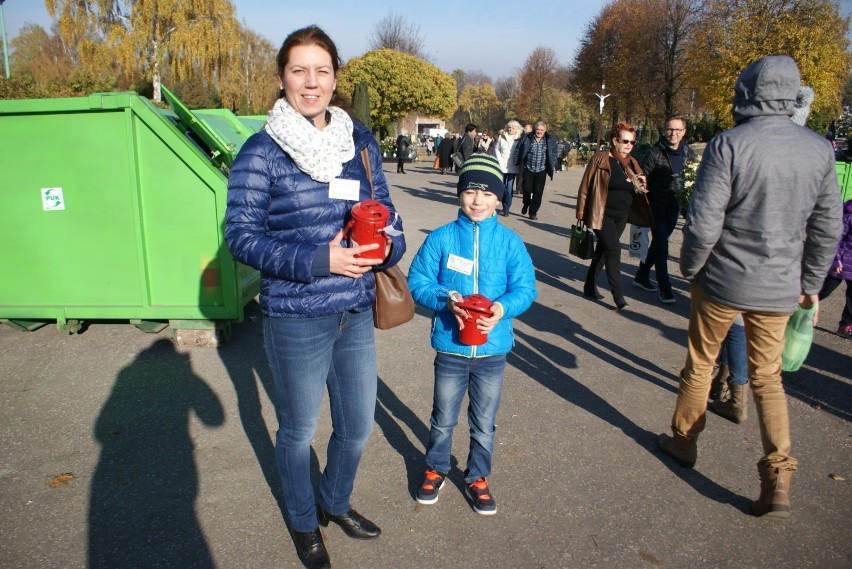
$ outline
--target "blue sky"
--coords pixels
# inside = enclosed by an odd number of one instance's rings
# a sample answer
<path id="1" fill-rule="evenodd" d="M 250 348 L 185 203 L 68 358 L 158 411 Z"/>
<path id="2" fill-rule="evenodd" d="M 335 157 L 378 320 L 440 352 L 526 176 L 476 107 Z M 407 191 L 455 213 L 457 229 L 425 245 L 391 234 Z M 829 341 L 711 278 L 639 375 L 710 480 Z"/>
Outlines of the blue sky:
<path id="1" fill-rule="evenodd" d="M 421 37 L 433 62 L 444 71 L 450 72 L 454 69 L 481 70 L 494 80 L 511 75 L 522 67 L 527 57 L 538 46 L 553 48 L 562 64 L 570 64 L 578 46 L 578 41 L 587 25 L 607 2 L 603 0 L 510 1 L 504 0 L 444 2 L 407 2 L 381 0 L 331 1 L 293 2 L 289 0 L 233 0 L 240 20 L 278 46 L 290 31 L 309 24 L 316 24 L 325 29 L 336 43 L 344 61 L 367 51 L 369 37 L 376 23 L 388 14 L 391 9 L 419 27 Z M 8 40 L 15 37 L 23 24 L 29 22 L 48 28 L 52 24 L 42 0 L 5 0 L 3 7 Z M 852 0 L 838 0 L 843 15 L 852 15 Z M 444 12 L 437 15 L 436 6 L 441 6 Z"/>
<path id="2" fill-rule="evenodd" d="M 605 0 L 578 0 L 535 2 L 496 0 L 477 2 L 470 1 L 448 2 L 407 2 L 376 0 L 292 2 L 288 0 L 233 0 L 239 19 L 278 46 L 290 31 L 309 24 L 316 24 L 325 29 L 336 43 L 344 61 L 368 51 L 368 40 L 376 23 L 388 14 L 391 9 L 419 27 L 421 37 L 433 62 L 444 71 L 450 72 L 454 69 L 481 70 L 495 80 L 509 76 L 522 67 L 529 54 L 539 45 L 553 48 L 560 61 L 567 66 L 573 58 L 584 29 L 605 4 Z M 5 0 L 3 7 L 8 40 L 15 37 L 23 23 L 36 23 L 48 29 L 52 23 L 42 0 Z M 443 6 L 443 14 L 437 15 L 436 6 Z"/>

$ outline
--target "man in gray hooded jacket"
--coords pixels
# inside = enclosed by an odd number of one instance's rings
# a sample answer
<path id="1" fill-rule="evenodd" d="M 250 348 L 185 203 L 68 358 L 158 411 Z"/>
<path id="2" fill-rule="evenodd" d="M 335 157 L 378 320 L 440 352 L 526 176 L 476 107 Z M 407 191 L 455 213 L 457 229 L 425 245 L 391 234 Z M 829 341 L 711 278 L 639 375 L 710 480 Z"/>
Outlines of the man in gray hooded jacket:
<path id="1" fill-rule="evenodd" d="M 662 451 L 684 466 L 693 467 L 697 458 L 697 438 L 703 429 L 713 366 L 729 327 L 737 314 L 742 314 L 745 323 L 750 382 L 756 404 L 764 454 L 758 463 L 762 493 L 751 509 L 756 516 L 789 517 L 789 484 L 797 463 L 791 455 L 786 396 L 781 381 L 781 358 L 786 322 L 798 303 L 806 309 L 816 303 L 821 284 L 834 254 L 841 229 L 839 193 L 832 149 L 826 139 L 791 121 L 801 76 L 794 60 L 787 56 L 766 56 L 751 64 L 736 81 L 733 113 L 736 126 L 712 139 L 704 152 L 684 230 L 680 264 L 683 276 L 692 283 L 687 360 L 681 373 L 677 402 L 672 421 L 673 436 L 661 434 L 658 442 Z"/>

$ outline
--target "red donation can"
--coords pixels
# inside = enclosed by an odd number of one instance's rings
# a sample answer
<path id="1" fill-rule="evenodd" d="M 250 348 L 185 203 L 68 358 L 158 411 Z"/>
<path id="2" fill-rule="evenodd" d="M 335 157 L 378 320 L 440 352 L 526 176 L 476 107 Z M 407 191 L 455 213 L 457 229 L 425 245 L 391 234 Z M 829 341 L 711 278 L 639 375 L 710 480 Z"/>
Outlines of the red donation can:
<path id="1" fill-rule="evenodd" d="M 464 324 L 464 328 L 459 331 L 459 339 L 463 344 L 470 345 L 482 345 L 486 343 L 487 339 L 487 334 L 481 332 L 476 326 L 476 322 L 481 316 L 488 317 L 493 315 L 491 308 L 493 304 L 491 300 L 480 294 L 465 296 L 456 306 L 464 309 L 470 314 L 470 318 L 466 318 Z"/>
<path id="2" fill-rule="evenodd" d="M 390 211 L 386 206 L 375 200 L 365 200 L 354 205 L 351 211 L 352 220 L 347 224 L 346 234 L 353 244 L 362 246 L 375 243 L 380 246 L 376 249 L 361 253 L 357 257 L 364 258 L 384 259 L 385 249 L 386 240 L 384 234 L 381 230 L 386 227 L 390 216 Z"/>

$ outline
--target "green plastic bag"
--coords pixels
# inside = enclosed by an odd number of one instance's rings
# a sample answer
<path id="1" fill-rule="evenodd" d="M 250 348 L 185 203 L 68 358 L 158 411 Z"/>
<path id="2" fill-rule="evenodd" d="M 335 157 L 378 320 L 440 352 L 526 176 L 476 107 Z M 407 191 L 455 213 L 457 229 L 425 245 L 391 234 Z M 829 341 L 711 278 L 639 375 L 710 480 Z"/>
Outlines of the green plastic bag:
<path id="1" fill-rule="evenodd" d="M 785 340 L 782 355 L 782 371 L 795 371 L 799 370 L 807 356 L 812 343 L 814 330 L 813 317 L 820 304 L 816 303 L 813 307 L 806 309 L 799 306 L 789 319 L 785 331 Z"/>

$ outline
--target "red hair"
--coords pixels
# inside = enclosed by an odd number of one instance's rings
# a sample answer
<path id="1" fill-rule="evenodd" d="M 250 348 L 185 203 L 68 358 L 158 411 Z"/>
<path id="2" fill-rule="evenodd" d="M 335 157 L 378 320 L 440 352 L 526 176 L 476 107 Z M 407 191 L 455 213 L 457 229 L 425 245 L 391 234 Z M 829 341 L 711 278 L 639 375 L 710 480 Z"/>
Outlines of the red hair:
<path id="1" fill-rule="evenodd" d="M 613 126 L 610 132 L 610 140 L 619 138 L 619 134 L 623 131 L 629 132 L 635 134 L 635 129 L 630 123 L 626 122 L 619 122 Z"/>

